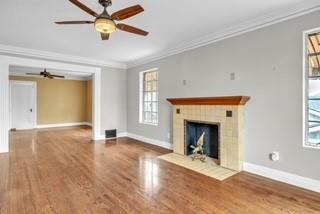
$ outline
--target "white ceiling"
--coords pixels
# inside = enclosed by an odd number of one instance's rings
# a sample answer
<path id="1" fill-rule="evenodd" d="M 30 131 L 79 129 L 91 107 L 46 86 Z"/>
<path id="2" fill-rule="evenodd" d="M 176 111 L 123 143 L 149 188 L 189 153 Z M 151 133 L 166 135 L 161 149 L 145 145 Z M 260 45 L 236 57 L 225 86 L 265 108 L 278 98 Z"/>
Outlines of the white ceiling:
<path id="1" fill-rule="evenodd" d="M 110 13 L 132 5 L 139 4 L 145 8 L 145 12 L 122 22 L 151 32 L 148 37 L 143 37 L 117 30 L 111 37 L 109 41 L 101 41 L 100 36 L 94 29 L 92 25 L 59 26 L 54 24 L 55 21 L 72 20 L 94 20 L 91 16 L 82 11 L 67 0 L 9 0 L 0 2 L 0 44 L 8 45 L 83 57 L 97 60 L 118 62 L 127 64 L 142 59 L 158 55 L 166 50 L 178 47 L 204 37 L 248 22 L 280 11 L 284 11 L 304 5 L 312 6 L 320 4 L 320 0 L 200 0 L 120 0 L 113 0 L 113 6 L 108 9 Z M 80 0 L 99 13 L 102 9 L 97 0 Z"/>

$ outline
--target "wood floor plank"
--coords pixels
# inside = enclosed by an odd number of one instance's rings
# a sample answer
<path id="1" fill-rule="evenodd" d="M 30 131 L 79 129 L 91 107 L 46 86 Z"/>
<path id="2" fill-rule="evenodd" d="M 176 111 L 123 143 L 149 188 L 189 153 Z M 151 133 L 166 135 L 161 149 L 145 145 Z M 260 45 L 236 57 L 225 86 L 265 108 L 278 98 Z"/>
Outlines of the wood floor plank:
<path id="1" fill-rule="evenodd" d="M 0 213 L 26 213 L 30 214 L 37 213 L 135 213 L 231 213 L 239 214 L 246 213 L 320 213 L 320 194 L 305 190 L 248 173 L 243 172 L 231 177 L 222 182 L 156 158 L 171 151 L 126 138 L 109 141 L 91 142 L 90 138 L 91 130 L 85 126 L 77 128 L 69 128 L 11 132 L 10 154 L 0 154 Z"/>

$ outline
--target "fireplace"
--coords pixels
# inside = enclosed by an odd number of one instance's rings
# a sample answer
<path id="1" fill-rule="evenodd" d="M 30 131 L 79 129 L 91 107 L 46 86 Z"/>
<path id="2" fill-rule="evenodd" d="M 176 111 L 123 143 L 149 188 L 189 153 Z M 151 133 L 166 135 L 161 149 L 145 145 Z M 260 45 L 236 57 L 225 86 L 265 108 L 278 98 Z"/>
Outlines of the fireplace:
<path id="1" fill-rule="evenodd" d="M 209 157 L 216 159 L 218 159 L 218 164 L 222 167 L 232 169 L 237 171 L 241 171 L 243 167 L 243 160 L 244 125 L 244 106 L 250 98 L 245 96 L 236 96 L 234 97 L 215 97 L 193 98 L 181 98 L 167 99 L 174 105 L 173 110 L 173 147 L 174 153 L 187 156 L 191 153 L 190 146 L 191 144 L 195 144 L 204 131 L 205 132 L 204 145 Z"/>
<path id="2" fill-rule="evenodd" d="M 190 155 L 191 155 L 193 150 L 192 145 L 195 146 L 198 140 L 203 133 L 204 133 L 204 142 L 203 149 L 204 147 L 204 152 L 207 156 L 217 160 L 219 160 L 219 125 L 218 123 L 214 123 L 197 121 L 193 121 L 185 120 L 185 155 L 189 156 Z"/>

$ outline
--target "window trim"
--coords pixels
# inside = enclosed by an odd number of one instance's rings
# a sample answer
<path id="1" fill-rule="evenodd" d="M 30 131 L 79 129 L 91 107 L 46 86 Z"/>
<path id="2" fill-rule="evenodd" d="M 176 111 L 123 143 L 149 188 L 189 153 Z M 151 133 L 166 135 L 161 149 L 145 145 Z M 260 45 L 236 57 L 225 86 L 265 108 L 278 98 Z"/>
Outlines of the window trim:
<path id="1" fill-rule="evenodd" d="M 302 82 L 303 87 L 302 90 L 303 104 L 302 108 L 303 112 L 302 111 L 303 119 L 303 140 L 302 145 L 303 143 L 303 148 L 318 149 L 320 149 L 320 145 L 310 145 L 308 142 L 308 111 L 307 107 L 309 98 L 309 84 L 308 71 L 309 67 L 308 62 L 308 56 L 307 39 L 308 35 L 316 32 L 320 32 L 320 27 L 312 29 L 303 32 L 303 55 L 302 53 L 303 59 L 303 72 L 302 76 L 303 84 Z"/>
<path id="2" fill-rule="evenodd" d="M 144 71 L 140 71 L 139 74 L 139 123 L 141 124 L 153 126 L 158 126 L 159 124 L 159 119 L 160 121 L 159 114 L 159 75 L 158 68 L 153 68 Z M 144 122 L 143 116 L 144 108 L 143 106 L 144 102 L 144 74 L 148 72 L 153 72 L 156 71 L 158 72 L 158 97 L 157 108 L 158 110 L 157 115 L 158 113 L 158 119 L 157 123 L 152 123 Z"/>

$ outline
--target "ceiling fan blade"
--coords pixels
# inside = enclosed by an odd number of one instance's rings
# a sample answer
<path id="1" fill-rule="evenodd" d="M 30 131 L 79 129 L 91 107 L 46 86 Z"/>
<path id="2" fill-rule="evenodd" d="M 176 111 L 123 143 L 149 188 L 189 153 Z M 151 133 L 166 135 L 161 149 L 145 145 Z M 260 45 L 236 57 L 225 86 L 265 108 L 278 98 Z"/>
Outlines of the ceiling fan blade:
<path id="1" fill-rule="evenodd" d="M 139 34 L 137 35 L 147 36 L 149 33 L 143 30 L 136 28 L 135 27 L 124 24 L 117 24 L 117 28 L 123 31 L 125 31 L 130 33 Z"/>
<path id="2" fill-rule="evenodd" d="M 62 21 L 58 22 L 55 22 L 55 24 L 92 24 L 95 22 L 91 21 Z"/>
<path id="3" fill-rule="evenodd" d="M 52 75 L 48 75 L 47 78 L 51 79 L 55 79 L 54 78 Z"/>
<path id="4" fill-rule="evenodd" d="M 79 1 L 77 0 L 69 0 L 69 1 L 84 11 L 91 15 L 95 17 L 98 17 L 99 15 L 91 9 Z"/>
<path id="5" fill-rule="evenodd" d="M 41 74 L 37 73 L 26 73 L 26 75 L 34 75 L 41 76 Z"/>
<path id="6" fill-rule="evenodd" d="M 109 34 L 105 33 L 101 33 L 101 39 L 104 40 L 108 40 L 109 38 Z"/>
<path id="7" fill-rule="evenodd" d="M 144 11 L 144 10 L 140 5 L 137 5 L 133 6 L 123 9 L 112 14 L 111 17 L 115 20 L 119 21 L 129 18 L 138 14 Z"/>
<path id="8" fill-rule="evenodd" d="M 57 75 L 50 75 L 48 76 L 60 78 L 65 78 L 65 76 Z"/>

